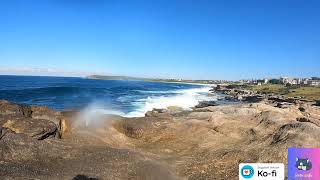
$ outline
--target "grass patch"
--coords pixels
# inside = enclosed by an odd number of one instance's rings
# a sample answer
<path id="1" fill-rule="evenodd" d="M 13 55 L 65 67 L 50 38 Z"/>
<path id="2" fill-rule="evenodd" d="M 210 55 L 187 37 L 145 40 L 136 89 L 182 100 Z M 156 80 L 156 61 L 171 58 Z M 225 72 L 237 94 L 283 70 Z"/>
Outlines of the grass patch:
<path id="1" fill-rule="evenodd" d="M 299 96 L 306 98 L 304 99 L 313 100 L 320 100 L 320 87 L 302 87 L 292 90 L 289 94 L 288 92 L 288 96 L 292 97 Z"/>
<path id="2" fill-rule="evenodd" d="M 249 89 L 258 93 L 265 94 L 270 94 L 285 95 L 289 93 L 289 89 L 285 86 L 283 85 L 271 84 L 268 84 L 264 85 L 260 85 L 252 86 L 248 87 Z"/>
<path id="3" fill-rule="evenodd" d="M 257 86 L 259 85 L 253 86 L 249 86 L 247 89 L 254 91 L 258 93 L 266 94 L 285 95 L 291 97 L 295 97 L 299 96 L 304 98 L 308 100 L 320 100 L 320 87 L 309 87 L 291 86 L 287 86 L 275 84 L 265 84 L 267 85 L 263 85 Z"/>

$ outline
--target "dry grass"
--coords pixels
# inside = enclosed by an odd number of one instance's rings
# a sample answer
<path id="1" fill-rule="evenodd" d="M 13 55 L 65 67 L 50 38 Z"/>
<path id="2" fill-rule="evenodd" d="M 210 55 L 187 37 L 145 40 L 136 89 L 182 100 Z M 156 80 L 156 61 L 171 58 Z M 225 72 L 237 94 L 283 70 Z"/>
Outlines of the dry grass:
<path id="1" fill-rule="evenodd" d="M 290 97 L 295 97 L 299 96 L 304 98 L 308 100 L 320 100 L 320 87 L 306 87 L 292 86 L 288 86 L 273 84 L 266 84 L 268 85 L 252 86 L 248 87 L 248 89 L 252 90 L 258 93 L 268 94 L 285 95 L 289 96 Z"/>
<path id="2" fill-rule="evenodd" d="M 304 97 L 305 99 L 312 100 L 320 100 L 320 87 L 302 87 L 295 89 L 291 91 L 291 92 L 287 95 L 291 97 L 298 96 Z"/>

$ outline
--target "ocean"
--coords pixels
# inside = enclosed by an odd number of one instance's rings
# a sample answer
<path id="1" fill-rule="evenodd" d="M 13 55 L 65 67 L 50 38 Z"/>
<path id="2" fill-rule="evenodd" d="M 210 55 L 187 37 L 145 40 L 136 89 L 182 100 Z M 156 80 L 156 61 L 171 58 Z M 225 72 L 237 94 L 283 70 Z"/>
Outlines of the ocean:
<path id="1" fill-rule="evenodd" d="M 142 117 L 146 112 L 155 108 L 165 108 L 171 106 L 178 106 L 185 109 L 189 109 L 195 106 L 201 101 L 218 101 L 217 95 L 208 93 L 211 87 L 202 85 L 171 83 L 150 82 L 140 81 L 104 80 L 99 80 L 82 78 L 66 77 L 27 76 L 10 76 L 0 75 L 0 99 L 4 99 L 15 103 L 33 105 L 44 105 L 56 110 L 60 110 L 81 109 L 94 106 L 109 114 L 114 114 L 126 117 Z"/>

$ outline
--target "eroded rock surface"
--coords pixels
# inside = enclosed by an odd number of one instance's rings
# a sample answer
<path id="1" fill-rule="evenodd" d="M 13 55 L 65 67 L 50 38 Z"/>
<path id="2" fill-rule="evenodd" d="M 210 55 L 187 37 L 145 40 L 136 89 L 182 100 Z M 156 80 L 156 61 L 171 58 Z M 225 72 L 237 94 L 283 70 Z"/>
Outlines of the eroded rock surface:
<path id="1" fill-rule="evenodd" d="M 81 118 L 75 119 L 77 112 L 55 112 L 47 108 L 15 105 L 6 101 L 0 101 L 0 176 L 5 178 L 22 179 L 28 178 L 49 179 L 69 179 L 83 177 L 101 179 L 238 179 L 238 164 L 242 162 L 278 162 L 287 163 L 287 147 L 320 147 L 320 108 L 307 104 L 292 105 L 285 108 L 279 108 L 267 103 L 257 103 L 230 105 L 199 106 L 192 111 L 182 111 L 181 109 L 157 110 L 145 117 L 139 118 L 126 118 L 115 116 L 103 116 L 103 118 L 89 124 Z"/>

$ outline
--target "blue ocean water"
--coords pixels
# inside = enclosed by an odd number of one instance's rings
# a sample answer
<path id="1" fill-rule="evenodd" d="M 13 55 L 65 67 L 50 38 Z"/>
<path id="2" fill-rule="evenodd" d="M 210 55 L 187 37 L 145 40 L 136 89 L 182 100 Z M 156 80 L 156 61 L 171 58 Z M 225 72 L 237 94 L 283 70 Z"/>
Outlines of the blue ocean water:
<path id="1" fill-rule="evenodd" d="M 212 95 L 209 97 L 208 94 L 210 87 L 206 86 L 186 84 L 133 81 L 107 80 L 98 80 L 82 78 L 62 77 L 27 76 L 0 76 L 0 99 L 5 99 L 17 103 L 33 105 L 44 105 L 57 110 L 79 109 L 84 108 L 93 104 L 114 114 L 131 117 L 143 116 L 145 112 L 154 108 L 165 108 L 169 106 L 179 106 L 185 108 L 189 108 L 197 105 L 199 101 L 208 100 L 208 98 L 215 101 L 216 97 Z"/>

